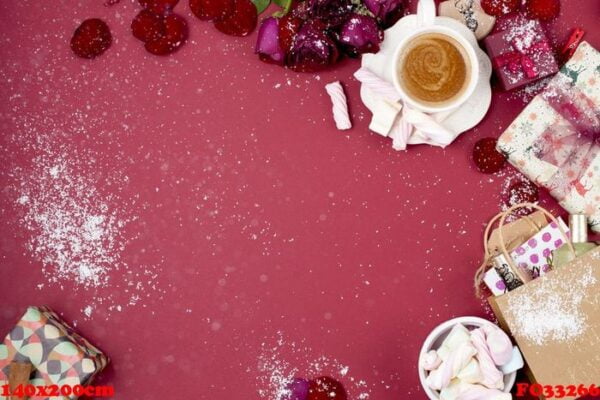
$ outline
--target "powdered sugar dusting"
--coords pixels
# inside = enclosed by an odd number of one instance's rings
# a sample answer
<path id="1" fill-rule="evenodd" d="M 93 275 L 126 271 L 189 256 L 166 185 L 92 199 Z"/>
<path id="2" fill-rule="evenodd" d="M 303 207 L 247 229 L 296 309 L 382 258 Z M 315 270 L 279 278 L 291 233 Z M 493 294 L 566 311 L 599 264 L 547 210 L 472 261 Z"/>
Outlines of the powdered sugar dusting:
<path id="1" fill-rule="evenodd" d="M 298 343 L 285 341 L 282 333 L 278 331 L 278 338 L 275 344 L 262 343 L 262 351 L 258 359 L 258 393 L 261 398 L 267 400 L 284 400 L 289 393 L 288 386 L 295 378 L 301 377 L 307 379 L 313 379 L 324 375 L 332 377 L 342 383 L 351 399 L 366 400 L 370 398 L 371 390 L 365 380 L 355 378 L 349 374 L 351 368 L 337 360 L 323 355 L 313 358 L 307 356 L 313 352 L 309 347 Z M 283 353 L 292 353 L 294 361 L 284 358 Z"/>
<path id="2" fill-rule="evenodd" d="M 164 292 L 157 287 L 158 272 L 155 265 L 128 265 L 123 256 L 126 244 L 125 228 L 137 219 L 133 205 L 136 201 L 121 195 L 130 182 L 119 159 L 113 156 L 109 158 L 88 146 L 83 146 L 78 142 L 86 133 L 82 113 L 55 117 L 49 112 L 35 115 L 16 114 L 13 120 L 16 129 L 4 138 L 19 151 L 4 154 L 6 168 L 3 175 L 7 182 L 5 191 L 15 206 L 16 214 L 10 219 L 25 233 L 25 247 L 34 260 L 41 265 L 44 281 L 36 286 L 42 291 L 48 283 L 69 291 L 86 290 L 90 297 L 81 309 L 85 318 L 91 318 L 94 310 L 119 311 L 125 306 L 139 304 L 141 300 Z M 135 239 L 135 234 L 128 233 L 129 240 Z M 100 190 L 107 187 L 112 190 Z"/>
<path id="3" fill-rule="evenodd" d="M 549 342 L 564 342 L 576 339 L 586 331 L 587 319 L 581 308 L 582 301 L 586 298 L 586 288 L 596 283 L 596 279 L 593 274 L 592 267 L 588 265 L 580 269 L 581 273 L 574 277 L 569 277 L 566 281 L 546 280 L 543 285 L 537 285 L 529 290 L 516 292 L 508 299 L 508 318 L 515 321 L 514 334 L 525 338 L 529 341 L 538 345 L 542 345 Z M 574 289 L 565 292 L 565 287 Z"/>
<path id="4" fill-rule="evenodd" d="M 103 199 L 98 192 L 91 177 L 80 172 L 83 168 L 78 157 L 48 150 L 33 159 L 30 167 L 19 171 L 20 180 L 19 189 L 21 193 L 17 201 L 24 211 L 21 223 L 31 234 L 27 245 L 32 254 L 43 263 L 44 273 L 50 282 L 58 283 L 64 280 L 71 280 L 84 288 L 99 287 L 107 284 L 109 271 L 120 266 L 121 262 L 120 257 L 123 247 L 121 232 L 127 221 L 110 203 L 111 198 Z"/>

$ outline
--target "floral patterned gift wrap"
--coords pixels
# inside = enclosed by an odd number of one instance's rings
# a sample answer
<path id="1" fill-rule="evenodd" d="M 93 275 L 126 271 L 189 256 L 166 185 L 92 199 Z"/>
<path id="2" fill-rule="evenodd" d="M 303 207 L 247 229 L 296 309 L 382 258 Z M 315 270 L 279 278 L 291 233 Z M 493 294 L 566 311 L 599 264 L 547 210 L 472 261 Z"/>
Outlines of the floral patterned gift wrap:
<path id="1" fill-rule="evenodd" d="M 29 307 L 21 319 L 0 345 L 0 386 L 8 383 L 9 366 L 12 361 L 32 363 L 35 371 L 32 375 L 29 383 L 36 386 L 65 385 L 73 386 L 90 384 L 93 379 L 108 363 L 108 358 L 98 349 L 78 334 L 55 313 L 47 307 Z M 74 399 L 79 396 L 73 396 L 47 397 L 54 399 Z M 47 399 L 44 397 L 35 396 L 36 400 Z"/>
<path id="2" fill-rule="evenodd" d="M 504 153 L 512 164 L 537 184 L 548 189 L 550 193 L 569 213 L 585 213 L 593 230 L 600 233 L 600 53 L 586 42 L 582 42 L 572 58 L 549 83 L 542 93 L 536 96 L 498 140 L 498 150 Z"/>

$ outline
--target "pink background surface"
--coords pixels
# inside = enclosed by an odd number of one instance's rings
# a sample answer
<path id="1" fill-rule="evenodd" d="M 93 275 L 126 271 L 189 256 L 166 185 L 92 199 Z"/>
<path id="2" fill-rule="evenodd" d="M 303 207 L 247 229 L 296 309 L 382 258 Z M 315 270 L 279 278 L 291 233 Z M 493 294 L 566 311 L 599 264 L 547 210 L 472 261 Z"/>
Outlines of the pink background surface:
<path id="1" fill-rule="evenodd" d="M 100 0 L 64 1 L 5 1 L 0 4 L 0 175 L 2 186 L 0 201 L 0 332 L 7 333 L 28 305 L 49 305 L 77 324 L 78 331 L 109 354 L 113 362 L 98 382 L 115 385 L 117 399 L 273 399 L 268 382 L 274 369 L 259 368 L 259 361 L 268 359 L 284 373 L 312 377 L 308 369 L 321 359 L 320 373 L 340 378 L 354 400 L 366 392 L 370 399 L 425 399 L 415 369 L 421 342 L 436 324 L 459 315 L 491 316 L 484 303 L 472 295 L 472 277 L 482 254 L 482 233 L 485 222 L 501 208 L 503 183 L 514 174 L 511 168 L 491 177 L 476 171 L 470 158 L 473 143 L 481 137 L 498 136 L 525 105 L 524 94 L 495 94 L 489 114 L 477 128 L 466 133 L 447 149 L 422 146 L 395 153 L 389 141 L 367 131 L 370 116 L 359 100 L 357 82 L 351 77 L 359 62 L 351 60 L 330 71 L 316 75 L 298 74 L 262 63 L 252 54 L 255 36 L 239 39 L 224 36 L 192 16 L 184 0 L 176 8 L 190 23 L 190 41 L 177 53 L 164 59 L 147 54 L 128 27 L 139 6 L 130 0 L 106 8 Z M 52 263 L 42 272 L 45 250 L 32 248 L 40 228 L 27 217 L 31 203 L 19 203 L 25 187 L 39 200 L 38 207 L 52 209 L 51 196 L 43 196 L 49 181 L 39 175 L 62 156 L 95 192 L 85 200 L 91 209 L 103 202 L 126 223 L 115 235 L 115 249 L 109 251 L 120 269 L 111 268 L 108 284 L 87 290 L 65 278 L 51 283 Z M 67 43 L 80 20 L 100 16 L 111 26 L 114 42 L 106 54 L 92 62 L 73 57 Z M 554 40 L 562 42 L 576 25 L 585 28 L 589 43 L 600 48 L 599 1 L 564 1 L 562 16 L 548 27 Z M 346 87 L 355 127 L 343 133 L 334 128 L 324 84 L 340 79 Z M 563 213 L 544 192 L 541 203 Z M 142 288 L 127 287 L 127 282 L 142 283 Z M 139 275 L 144 271 L 157 275 L 152 279 Z M 74 193 L 75 202 L 86 194 Z"/>

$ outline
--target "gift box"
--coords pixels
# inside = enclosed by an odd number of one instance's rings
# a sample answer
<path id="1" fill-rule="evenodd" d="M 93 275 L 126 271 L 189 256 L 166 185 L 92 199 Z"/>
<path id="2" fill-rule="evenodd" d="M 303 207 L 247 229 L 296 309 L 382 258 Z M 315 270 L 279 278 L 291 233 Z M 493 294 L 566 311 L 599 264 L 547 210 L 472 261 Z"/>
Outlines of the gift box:
<path id="1" fill-rule="evenodd" d="M 483 278 L 483 281 L 490 291 L 494 296 L 498 296 L 507 293 L 508 289 L 505 282 L 495 269 L 492 268 L 486 272 Z"/>
<path id="2" fill-rule="evenodd" d="M 109 360 L 101 351 L 79 335 L 55 313 L 46 307 L 29 307 L 21 319 L 0 345 L 0 386 L 7 384 L 10 366 L 13 361 L 29 363 L 33 365 L 34 370 L 29 383 L 36 386 L 65 385 L 73 386 L 90 384 L 95 376 L 108 364 Z M 74 395 L 69 397 L 59 397 L 63 399 L 74 399 L 78 397 Z M 36 397 L 36 400 L 42 400 L 44 397 Z"/>
<path id="3" fill-rule="evenodd" d="M 501 326 L 513 336 L 525 359 L 527 365 L 525 371 L 532 382 L 556 388 L 560 385 L 565 389 L 566 395 L 561 397 L 568 399 L 583 397 L 583 393 L 577 393 L 578 388 L 589 389 L 597 386 L 600 375 L 600 247 L 585 254 L 561 269 L 555 270 L 512 291 L 497 297 L 490 297 L 488 300 Z M 569 385 L 574 385 L 575 390 L 570 393 Z"/>
<path id="4" fill-rule="evenodd" d="M 571 59 L 549 83 L 543 91 L 530 102 L 524 110 L 500 137 L 497 149 L 506 155 L 511 163 L 539 186 L 547 188 L 552 196 L 570 213 L 582 213 L 588 215 L 588 221 L 594 231 L 600 233 L 600 53 L 587 43 L 583 41 Z"/>
<path id="5" fill-rule="evenodd" d="M 545 274 L 550 271 L 550 263 L 553 251 L 559 248 L 564 242 L 561 232 L 556 223 L 551 222 L 533 236 L 510 253 L 512 258 L 519 268 L 526 271 L 533 278 L 537 278 Z M 561 218 L 557 218 L 562 227 L 564 232 L 569 232 L 569 229 Z"/>
<path id="6" fill-rule="evenodd" d="M 491 59 L 495 73 L 505 90 L 511 90 L 525 85 L 558 72 L 558 65 L 549 42 L 543 29 L 537 20 L 530 20 L 518 15 L 508 21 L 504 30 L 490 35 L 485 38 L 484 43 L 487 52 Z"/>
<path id="7" fill-rule="evenodd" d="M 484 234 L 484 252 L 483 261 L 476 274 L 475 283 L 476 294 L 479 298 L 481 285 L 483 282 L 494 295 L 500 295 L 508 291 L 505 281 L 492 266 L 493 264 L 492 259 L 501 254 L 502 247 L 506 248 L 508 252 L 512 251 L 525 242 L 545 227 L 549 223 L 543 211 L 536 211 L 529 215 L 524 216 L 509 223 L 504 224 L 502 227 L 492 228 L 499 220 L 503 213 L 496 215 L 489 223 Z"/>

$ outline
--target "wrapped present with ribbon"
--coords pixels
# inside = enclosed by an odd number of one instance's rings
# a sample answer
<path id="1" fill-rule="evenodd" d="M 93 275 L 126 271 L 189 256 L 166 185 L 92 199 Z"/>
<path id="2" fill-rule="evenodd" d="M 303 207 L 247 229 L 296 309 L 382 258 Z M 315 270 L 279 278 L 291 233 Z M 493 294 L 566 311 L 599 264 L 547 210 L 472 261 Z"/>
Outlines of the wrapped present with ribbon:
<path id="1" fill-rule="evenodd" d="M 535 97 L 519 116 L 502 135 L 498 142 L 498 150 L 506 154 L 510 162 L 539 186 L 545 187 L 562 206 L 571 213 L 582 213 L 588 215 L 588 221 L 594 231 L 600 232 L 600 53 L 586 42 L 582 42 L 571 59 L 549 83 L 542 93 Z"/>
<path id="2" fill-rule="evenodd" d="M 25 384 L 30 384 L 36 386 L 49 386 L 53 385 L 64 386 L 89 385 L 97 374 L 102 371 L 109 361 L 108 357 L 76 332 L 53 311 L 45 307 L 29 307 L 24 315 L 0 345 L 0 386 L 10 384 L 12 388 L 14 384 L 15 367 L 31 365 L 29 381 L 25 376 Z M 45 397 L 36 396 L 35 400 L 45 400 Z M 74 399 L 79 396 L 73 395 L 65 398 Z"/>
<path id="3" fill-rule="evenodd" d="M 491 59 L 495 73 L 505 90 L 510 90 L 521 87 L 532 82 L 557 73 L 559 68 L 551 47 L 540 23 L 536 20 L 528 20 L 521 16 L 511 18 L 507 23 L 505 30 L 489 35 L 483 42 Z"/>

